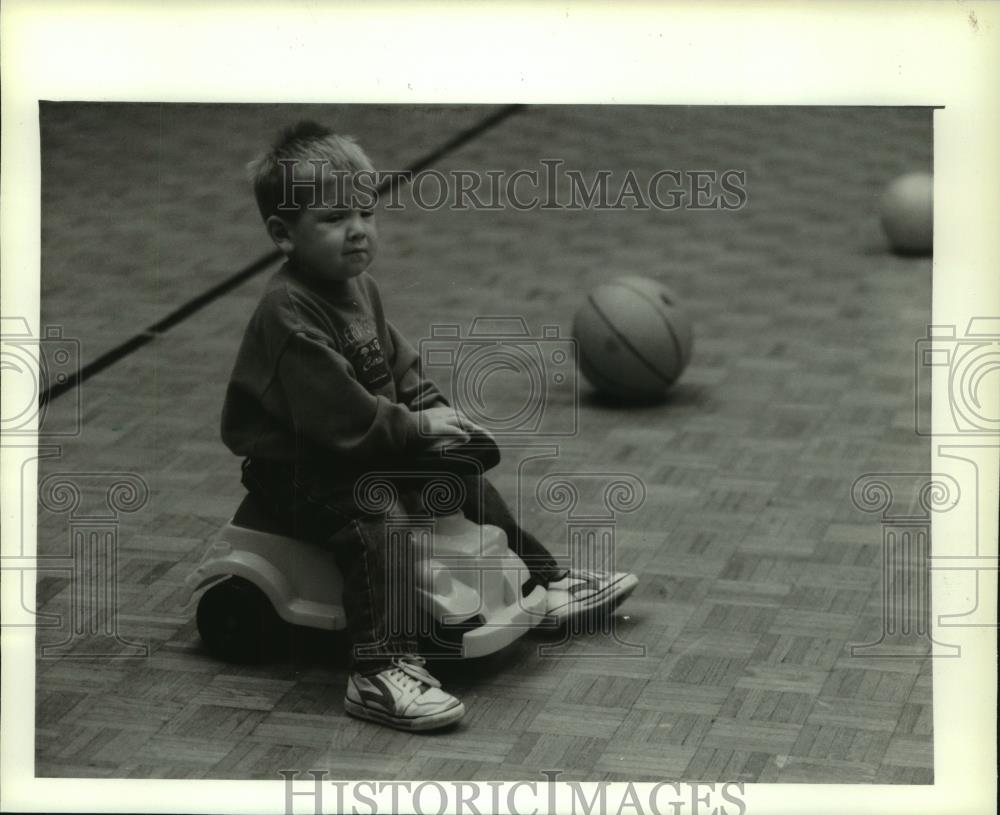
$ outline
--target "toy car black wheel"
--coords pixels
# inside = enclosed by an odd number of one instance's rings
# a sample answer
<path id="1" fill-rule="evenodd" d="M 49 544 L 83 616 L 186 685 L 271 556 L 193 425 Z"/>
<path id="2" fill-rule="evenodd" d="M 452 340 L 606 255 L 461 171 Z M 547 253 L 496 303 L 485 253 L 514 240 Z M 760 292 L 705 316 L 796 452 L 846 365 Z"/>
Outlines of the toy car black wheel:
<path id="1" fill-rule="evenodd" d="M 197 627 L 202 640 L 212 653 L 225 660 L 235 662 L 261 662 L 273 656 L 281 639 L 280 635 L 285 625 L 264 593 L 251 582 L 234 576 L 206 591 L 199 603 L 197 611 Z"/>

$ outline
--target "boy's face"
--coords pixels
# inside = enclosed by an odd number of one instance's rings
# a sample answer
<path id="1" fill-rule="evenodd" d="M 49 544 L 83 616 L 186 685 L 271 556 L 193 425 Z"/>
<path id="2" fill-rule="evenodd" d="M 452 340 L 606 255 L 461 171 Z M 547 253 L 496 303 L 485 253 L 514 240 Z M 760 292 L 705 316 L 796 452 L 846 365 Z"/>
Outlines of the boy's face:
<path id="1" fill-rule="evenodd" d="M 377 248 L 377 232 L 374 209 L 358 209 L 358 202 L 339 198 L 334 194 L 327 195 L 327 185 L 324 185 L 324 196 L 316 205 L 304 208 L 296 221 L 282 219 L 283 227 L 276 232 L 272 227 L 271 233 L 279 247 L 304 270 L 318 279 L 330 282 L 347 280 L 364 272 L 373 261 Z M 343 201 L 345 205 L 336 205 Z"/>

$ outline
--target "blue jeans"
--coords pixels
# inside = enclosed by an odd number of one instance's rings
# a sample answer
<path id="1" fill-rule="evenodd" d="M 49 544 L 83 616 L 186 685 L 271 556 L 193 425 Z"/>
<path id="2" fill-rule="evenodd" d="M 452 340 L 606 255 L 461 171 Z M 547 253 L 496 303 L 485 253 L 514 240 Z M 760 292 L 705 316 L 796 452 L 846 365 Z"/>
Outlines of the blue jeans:
<path id="1" fill-rule="evenodd" d="M 257 506 L 290 535 L 330 548 L 343 578 L 343 604 L 354 649 L 354 669 L 367 673 L 384 669 L 394 655 L 417 652 L 419 645 L 414 635 L 414 583 L 408 571 L 407 547 L 393 545 L 392 519 L 357 506 L 353 485 L 314 478 L 292 464 L 248 458 L 243 464 L 242 482 Z M 509 547 L 523 560 L 530 574 L 524 589 L 546 584 L 566 574 L 542 543 L 518 525 L 505 501 L 482 474 L 462 475 L 465 487 L 460 510 L 470 522 L 498 526 L 506 533 Z M 406 506 L 413 500 L 413 492 L 401 490 Z"/>

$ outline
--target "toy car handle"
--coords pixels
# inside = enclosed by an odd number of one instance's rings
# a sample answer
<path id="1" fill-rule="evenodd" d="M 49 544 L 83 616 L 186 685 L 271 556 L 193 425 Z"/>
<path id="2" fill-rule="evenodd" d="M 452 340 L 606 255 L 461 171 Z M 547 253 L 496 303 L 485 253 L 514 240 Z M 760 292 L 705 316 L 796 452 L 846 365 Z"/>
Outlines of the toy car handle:
<path id="1" fill-rule="evenodd" d="M 418 454 L 410 463 L 415 470 L 440 471 L 450 472 L 459 475 L 470 475 L 484 472 L 496 466 L 501 460 L 500 450 L 493 438 L 489 435 L 480 431 L 472 430 L 468 442 L 447 444 L 430 448 Z"/>

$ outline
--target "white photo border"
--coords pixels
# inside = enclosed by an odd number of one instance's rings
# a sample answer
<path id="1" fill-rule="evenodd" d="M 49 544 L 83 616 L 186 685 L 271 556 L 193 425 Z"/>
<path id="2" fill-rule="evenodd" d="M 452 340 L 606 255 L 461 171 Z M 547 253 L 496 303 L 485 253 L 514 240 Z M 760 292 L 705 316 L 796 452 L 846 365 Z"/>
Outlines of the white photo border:
<path id="1" fill-rule="evenodd" d="M 2 171 L 0 193 L 3 314 L 26 316 L 34 332 L 39 329 L 40 210 L 38 100 L 214 102 L 563 103 L 742 105 L 898 105 L 934 107 L 935 231 L 933 323 L 965 326 L 972 316 L 1000 315 L 1000 232 L 997 228 L 1000 172 L 1000 4 L 983 2 L 795 3 L 530 4 L 237 2 L 195 3 L 36 2 L 6 0 L 0 20 L 2 87 Z M 933 667 L 935 778 L 934 786 L 745 785 L 747 813 L 992 812 L 996 789 L 996 631 L 993 627 L 948 629 L 947 641 L 961 645 L 962 658 L 936 660 Z M 283 812 L 284 782 L 34 779 L 34 638 L 31 629 L 2 629 L 2 806 L 5 811 Z M 935 516 L 936 555 L 963 556 L 965 542 L 978 536 L 980 554 L 997 558 L 997 528 L 966 512 Z M 35 507 L 35 495 L 15 495 L 12 456 L 3 450 L 3 553 L 16 551 L 21 507 Z M 933 574 L 934 617 L 968 608 L 968 583 L 948 573 Z M 984 619 L 996 619 L 996 577 L 978 599 Z M 980 470 L 980 480 L 995 508 L 997 461 Z M 4 578 L 3 609 L 20 601 Z M 483 39 L 502 46 L 484 60 Z M 24 529 L 33 542 L 35 518 L 24 516 Z M 945 467 L 934 439 L 933 465 Z M 3 397 L 21 405 L 24 396 L 8 392 Z M 288 76 L 314 78 L 290 85 Z M 557 802 L 569 805 L 562 789 Z"/>

